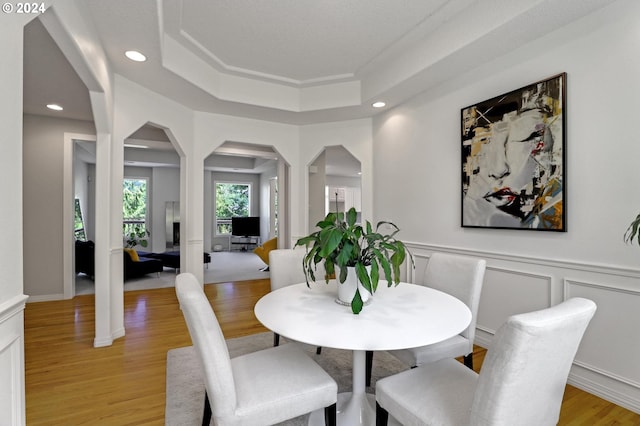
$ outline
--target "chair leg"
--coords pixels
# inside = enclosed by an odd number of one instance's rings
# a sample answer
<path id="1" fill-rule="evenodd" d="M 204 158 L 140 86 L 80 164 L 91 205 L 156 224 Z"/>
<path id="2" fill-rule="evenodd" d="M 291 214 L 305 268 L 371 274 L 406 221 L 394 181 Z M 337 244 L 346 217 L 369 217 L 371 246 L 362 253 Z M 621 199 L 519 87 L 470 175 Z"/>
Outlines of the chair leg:
<path id="1" fill-rule="evenodd" d="M 376 426 L 387 426 L 389 413 L 376 402 Z"/>
<path id="2" fill-rule="evenodd" d="M 274 341 L 273 345 L 274 347 L 279 346 L 279 338 L 280 338 L 279 334 L 275 333 L 274 334 Z"/>
<path id="3" fill-rule="evenodd" d="M 317 347 L 316 350 L 316 354 L 319 355 L 321 354 L 322 347 Z"/>
<path id="4" fill-rule="evenodd" d="M 469 355 L 464 356 L 464 365 L 468 367 L 469 369 L 473 370 L 473 353 L 467 354 Z"/>
<path id="5" fill-rule="evenodd" d="M 373 351 L 366 351 L 366 385 L 367 387 L 371 386 L 372 368 L 373 355 Z"/>
<path id="6" fill-rule="evenodd" d="M 325 417 L 325 426 L 336 426 L 337 424 L 337 418 L 336 420 L 337 412 L 337 407 L 335 403 L 330 406 L 326 407 L 325 407 L 324 411 Z"/>
<path id="7" fill-rule="evenodd" d="M 204 408 L 202 426 L 209 426 L 211 421 L 212 413 L 210 403 L 208 399 L 208 396 L 206 391 L 205 390 L 205 395 Z"/>

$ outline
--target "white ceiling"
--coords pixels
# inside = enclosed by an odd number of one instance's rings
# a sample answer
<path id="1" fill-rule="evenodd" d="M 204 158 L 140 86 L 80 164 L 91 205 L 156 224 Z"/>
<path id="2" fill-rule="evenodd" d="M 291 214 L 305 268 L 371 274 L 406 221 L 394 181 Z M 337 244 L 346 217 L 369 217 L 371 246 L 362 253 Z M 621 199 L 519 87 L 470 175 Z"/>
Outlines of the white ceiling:
<path id="1" fill-rule="evenodd" d="M 383 99 L 389 109 L 424 91 L 534 40 L 615 0 L 213 0 L 76 0 L 78 6 L 96 30 L 106 52 L 111 70 L 138 84 L 196 110 L 295 124 L 305 124 L 368 117 L 380 112 L 371 107 L 371 101 Z M 41 24 L 35 20 L 25 28 L 24 109 L 26 113 L 92 120 L 88 91 Z M 124 58 L 124 52 L 131 49 L 139 50 L 149 57 L 145 63 L 135 63 Z M 53 101 L 65 107 L 63 113 L 54 113 L 44 107 Z"/>
<path id="2" fill-rule="evenodd" d="M 311 84 L 353 78 L 373 59 L 386 50 L 393 49 L 395 43 L 433 16 L 439 14 L 446 19 L 454 10 L 440 11 L 444 4 L 453 2 L 442 0 L 406 0 L 392 5 L 389 0 L 325 0 L 321 1 L 291 0 L 268 1 L 260 0 L 235 0 L 225 1 L 191 0 L 182 4 L 181 12 L 169 16 L 165 14 L 166 30 L 174 37 L 201 54 L 213 67 L 294 84 Z"/>

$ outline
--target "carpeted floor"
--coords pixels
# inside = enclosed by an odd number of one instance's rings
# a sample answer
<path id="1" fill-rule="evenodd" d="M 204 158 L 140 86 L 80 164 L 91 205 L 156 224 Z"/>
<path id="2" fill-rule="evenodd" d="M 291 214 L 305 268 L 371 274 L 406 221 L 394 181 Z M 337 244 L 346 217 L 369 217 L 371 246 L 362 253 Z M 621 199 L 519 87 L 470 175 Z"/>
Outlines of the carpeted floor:
<path id="1" fill-rule="evenodd" d="M 232 252 L 211 252 L 211 261 L 204 269 L 204 284 L 215 283 L 269 278 L 269 272 L 260 270 L 266 266 L 258 256 L 250 251 L 236 251 Z M 159 275 L 153 274 L 138 278 L 127 280 L 124 285 L 124 290 L 128 291 L 170 287 L 175 286 L 175 269 L 166 268 Z M 76 295 L 91 294 L 95 292 L 93 281 L 83 274 L 76 274 Z"/>
<path id="2" fill-rule="evenodd" d="M 167 372 L 165 426 L 179 426 L 200 425 L 202 421 L 202 414 L 204 399 L 204 385 L 202 381 L 200 369 L 192 347 L 187 347 L 169 350 L 167 356 Z M 320 355 L 315 355 L 315 347 L 303 345 L 308 352 L 338 383 L 339 392 L 347 392 L 351 390 L 352 370 L 351 372 L 352 356 L 351 351 L 323 348 Z M 271 347 L 273 343 L 273 333 L 261 333 L 255 335 L 226 340 L 231 357 Z M 366 389 L 368 393 L 372 393 L 377 379 L 405 370 L 407 367 L 395 358 L 385 352 L 376 352 L 374 356 L 372 375 L 372 386 Z M 306 425 L 308 421 L 308 414 L 280 424 L 284 426 L 299 426 Z"/>
<path id="3" fill-rule="evenodd" d="M 269 278 L 269 272 L 260 270 L 266 266 L 263 262 L 257 255 L 250 251 L 231 251 L 233 252 L 224 251 L 211 253 L 212 260 L 208 268 L 204 269 L 204 283 L 216 283 L 232 281 L 239 281 Z"/>

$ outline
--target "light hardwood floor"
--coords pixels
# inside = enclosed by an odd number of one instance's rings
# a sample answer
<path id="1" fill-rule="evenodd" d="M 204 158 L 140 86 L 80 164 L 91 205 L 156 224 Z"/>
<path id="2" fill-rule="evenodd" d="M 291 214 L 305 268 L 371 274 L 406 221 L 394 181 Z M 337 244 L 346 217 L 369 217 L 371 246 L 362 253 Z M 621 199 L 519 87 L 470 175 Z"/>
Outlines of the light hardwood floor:
<path id="1" fill-rule="evenodd" d="M 94 324 L 94 295 L 79 296 L 71 300 L 28 304 L 25 310 L 25 366 L 27 425 L 164 425 L 166 352 L 173 348 L 192 344 L 172 287 L 161 289 L 125 292 L 125 318 L 126 336 L 115 341 L 111 347 L 93 348 Z M 206 285 L 205 289 L 227 338 L 267 331 L 256 319 L 253 313 L 253 306 L 260 297 L 269 291 L 269 280 L 257 280 Z M 640 416 L 571 386 L 567 386 L 559 425 L 640 425 Z M 486 351 L 478 346 L 474 352 L 474 362 L 476 369 L 480 368 Z"/>

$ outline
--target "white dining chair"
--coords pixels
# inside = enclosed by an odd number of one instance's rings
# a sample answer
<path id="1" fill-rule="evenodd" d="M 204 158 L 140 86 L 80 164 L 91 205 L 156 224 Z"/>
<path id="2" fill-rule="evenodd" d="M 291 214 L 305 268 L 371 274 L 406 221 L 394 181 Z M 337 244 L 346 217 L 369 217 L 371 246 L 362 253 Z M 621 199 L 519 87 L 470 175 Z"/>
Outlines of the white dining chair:
<path id="1" fill-rule="evenodd" d="M 428 287 L 442 291 L 455 297 L 465 303 L 471 312 L 472 318 L 468 327 L 458 335 L 441 342 L 421 347 L 388 352 L 412 367 L 446 358 L 463 357 L 465 365 L 473 370 L 473 350 L 479 302 L 486 268 L 486 260 L 459 255 L 444 253 L 433 253 L 428 262 L 422 284 Z"/>
<path id="2" fill-rule="evenodd" d="M 203 425 L 209 425 L 211 416 L 216 426 L 233 425 L 271 425 L 320 409 L 324 409 L 326 425 L 336 425 L 337 383 L 323 369 L 296 345 L 288 344 L 236 357 L 231 359 L 219 324 L 211 306 L 201 286 L 193 274 L 184 272 L 176 277 L 176 291 L 203 374 L 206 392 Z"/>
<path id="3" fill-rule="evenodd" d="M 306 282 L 306 278 L 303 266 L 303 259 L 306 253 L 303 247 L 295 249 L 279 249 L 271 250 L 269 254 L 270 278 L 270 289 L 273 291 L 291 285 Z M 323 283 L 325 278 L 325 270 L 323 264 L 321 263 L 317 265 L 317 269 L 314 273 L 317 282 Z M 274 332 L 274 346 L 278 346 L 280 338 L 279 334 Z M 321 354 L 321 346 L 316 349 L 317 354 Z"/>
<path id="4" fill-rule="evenodd" d="M 568 375 L 574 358 L 585 331 L 596 310 L 595 302 L 581 298 L 572 298 L 553 307 L 533 312 L 511 316 L 497 332 L 487 353 L 479 375 L 454 359 L 449 358 L 420 366 L 380 380 L 376 383 L 376 426 L 386 426 L 389 414 L 404 425 L 536 426 L 557 425 L 562 399 Z"/>

